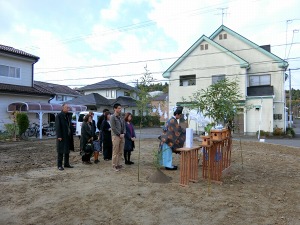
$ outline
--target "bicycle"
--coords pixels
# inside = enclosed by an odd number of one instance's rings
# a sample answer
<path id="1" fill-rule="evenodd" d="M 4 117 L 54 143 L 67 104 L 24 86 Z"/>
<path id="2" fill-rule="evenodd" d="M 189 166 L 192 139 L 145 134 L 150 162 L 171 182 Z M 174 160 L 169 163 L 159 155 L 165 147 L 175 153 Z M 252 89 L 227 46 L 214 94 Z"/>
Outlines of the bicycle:
<path id="1" fill-rule="evenodd" d="M 48 125 L 43 126 L 43 134 L 44 134 L 48 136 L 54 136 L 56 135 L 56 131 L 55 126 L 54 124 L 49 124 L 51 125 L 46 124 Z"/>
<path id="2" fill-rule="evenodd" d="M 25 131 L 24 135 L 28 137 L 31 137 L 35 135 L 36 137 L 37 138 L 39 134 L 40 130 L 39 129 L 39 125 L 35 123 L 33 123 L 33 125 L 32 123 L 26 131 Z"/>

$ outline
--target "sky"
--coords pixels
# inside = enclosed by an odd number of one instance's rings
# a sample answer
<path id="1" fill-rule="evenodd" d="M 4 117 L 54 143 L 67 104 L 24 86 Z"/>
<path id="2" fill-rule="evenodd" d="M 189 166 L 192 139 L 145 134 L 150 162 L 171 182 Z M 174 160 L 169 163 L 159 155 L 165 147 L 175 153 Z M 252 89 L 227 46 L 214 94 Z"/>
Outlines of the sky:
<path id="1" fill-rule="evenodd" d="M 272 53 L 288 61 L 291 74 L 291 86 L 295 89 L 300 89 L 300 0 L 294 0 L 200 0 L 82 0 L 78 1 L 70 0 L 0 0 L 0 44 L 10 46 L 28 52 L 41 58 L 35 65 L 34 80 L 66 85 L 73 88 L 95 83 L 111 78 L 115 79 L 133 86 L 141 79 L 146 70 L 152 75 L 156 82 L 164 82 L 168 81 L 161 74 L 196 41 L 203 35 L 209 36 L 223 24 L 260 46 L 270 44 Z M 284 88 L 289 89 L 288 79 Z"/>

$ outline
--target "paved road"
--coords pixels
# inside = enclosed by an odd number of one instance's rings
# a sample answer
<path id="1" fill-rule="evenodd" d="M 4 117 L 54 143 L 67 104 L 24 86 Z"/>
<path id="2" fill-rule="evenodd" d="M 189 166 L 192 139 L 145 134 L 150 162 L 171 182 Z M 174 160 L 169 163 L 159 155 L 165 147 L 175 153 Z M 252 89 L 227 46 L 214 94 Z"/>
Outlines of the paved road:
<path id="1" fill-rule="evenodd" d="M 287 138 L 275 138 L 265 139 L 265 142 L 268 143 L 277 144 L 285 146 L 299 147 L 299 151 L 300 149 L 300 119 L 296 120 L 298 121 L 295 120 L 294 124 L 296 127 L 294 129 L 296 133 L 296 138 L 289 139 Z M 157 139 L 158 137 L 161 134 L 162 130 L 161 128 L 142 128 L 141 130 L 137 129 L 136 128 L 136 132 L 137 138 L 141 137 L 141 139 L 152 138 Z M 252 136 L 242 136 L 241 139 L 243 141 L 252 141 L 259 142 L 259 141 L 256 137 Z M 234 141 L 235 140 L 239 140 L 239 136 L 233 136 Z M 195 137 L 199 136 L 200 135 L 195 135 Z M 159 141 L 157 140 L 157 144 Z"/>

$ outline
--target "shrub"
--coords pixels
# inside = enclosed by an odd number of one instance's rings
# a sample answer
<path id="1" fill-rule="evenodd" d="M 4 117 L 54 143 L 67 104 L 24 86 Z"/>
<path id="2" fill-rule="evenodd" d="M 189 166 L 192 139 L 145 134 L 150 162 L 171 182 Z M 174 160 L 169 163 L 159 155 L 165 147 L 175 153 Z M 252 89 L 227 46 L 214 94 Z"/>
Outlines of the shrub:
<path id="1" fill-rule="evenodd" d="M 148 116 L 142 116 L 142 122 L 141 120 L 141 116 L 134 116 L 132 122 L 134 125 L 138 127 L 140 125 L 140 121 L 142 126 L 143 127 L 147 127 L 160 126 L 160 123 L 159 116 L 152 116 L 146 115 Z"/>
<path id="2" fill-rule="evenodd" d="M 28 115 L 25 113 L 18 113 L 16 116 L 17 124 L 19 128 L 19 133 L 20 137 L 24 132 L 25 134 L 25 132 L 29 126 L 29 122 Z"/>
<path id="3" fill-rule="evenodd" d="M 9 137 L 11 138 L 15 138 L 15 134 L 18 133 L 19 130 L 17 125 L 13 123 L 9 124 L 4 124 L 6 130 Z"/>
<path id="4" fill-rule="evenodd" d="M 262 130 L 260 130 L 260 136 L 263 137 L 261 136 L 269 137 L 270 136 L 270 132 Z M 258 135 L 258 130 L 256 133 L 257 137 Z"/>
<path id="5" fill-rule="evenodd" d="M 293 138 L 295 137 L 295 133 L 294 129 L 289 127 L 289 128 L 286 129 L 286 135 L 290 137 L 294 137 Z"/>
<path id="6" fill-rule="evenodd" d="M 284 128 L 281 128 L 275 127 L 273 131 L 273 135 L 276 136 L 282 136 L 284 134 L 283 129 Z"/>

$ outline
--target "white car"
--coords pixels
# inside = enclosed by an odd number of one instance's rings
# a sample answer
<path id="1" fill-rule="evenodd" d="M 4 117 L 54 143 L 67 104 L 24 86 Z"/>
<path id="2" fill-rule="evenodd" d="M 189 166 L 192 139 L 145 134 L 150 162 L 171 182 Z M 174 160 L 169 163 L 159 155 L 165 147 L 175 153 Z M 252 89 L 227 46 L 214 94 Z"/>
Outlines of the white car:
<path id="1" fill-rule="evenodd" d="M 80 112 L 77 123 L 76 124 L 76 136 L 81 136 L 81 127 L 83 120 L 84 116 L 88 114 L 90 112 L 88 111 L 82 111 L 84 112 Z M 99 117 L 103 114 L 100 112 L 93 112 L 94 114 L 93 120 L 95 121 L 96 125 L 96 133 L 99 132 L 98 127 L 97 129 L 97 124 Z"/>

